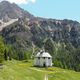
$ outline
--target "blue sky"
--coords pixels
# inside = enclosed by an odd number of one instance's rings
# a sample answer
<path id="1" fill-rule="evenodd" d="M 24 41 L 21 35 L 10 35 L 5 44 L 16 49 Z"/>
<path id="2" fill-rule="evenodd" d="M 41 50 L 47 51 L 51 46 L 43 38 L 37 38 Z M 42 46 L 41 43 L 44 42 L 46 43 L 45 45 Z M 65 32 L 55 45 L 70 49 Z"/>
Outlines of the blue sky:
<path id="1" fill-rule="evenodd" d="M 80 0 L 36 0 L 35 3 L 21 4 L 18 5 L 31 13 L 36 16 L 48 18 L 59 19 L 69 19 L 76 20 L 80 22 L 80 9 L 79 11 L 80 5 Z"/>

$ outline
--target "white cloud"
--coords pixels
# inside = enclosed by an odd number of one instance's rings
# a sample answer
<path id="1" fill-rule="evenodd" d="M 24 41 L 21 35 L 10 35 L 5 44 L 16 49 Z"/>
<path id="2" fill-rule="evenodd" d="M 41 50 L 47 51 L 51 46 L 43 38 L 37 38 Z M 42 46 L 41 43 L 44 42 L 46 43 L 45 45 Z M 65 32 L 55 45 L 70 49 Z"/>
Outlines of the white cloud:
<path id="1" fill-rule="evenodd" d="M 8 1 L 12 3 L 21 4 L 27 4 L 31 2 L 31 3 L 35 3 L 37 1 L 35 0 L 4 0 L 6 1 Z M 1 0 L 0 1 L 5 1 L 3 0 Z"/>

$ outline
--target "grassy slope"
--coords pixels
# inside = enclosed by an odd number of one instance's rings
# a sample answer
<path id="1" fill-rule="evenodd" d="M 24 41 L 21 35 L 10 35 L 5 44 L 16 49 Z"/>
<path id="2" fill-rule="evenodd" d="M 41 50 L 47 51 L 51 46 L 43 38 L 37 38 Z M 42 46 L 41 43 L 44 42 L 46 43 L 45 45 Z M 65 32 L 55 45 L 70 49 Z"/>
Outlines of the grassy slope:
<path id="1" fill-rule="evenodd" d="M 70 71 L 70 70 L 64 70 L 63 69 L 61 70 L 61 69 L 57 69 L 57 71 L 56 72 L 54 72 L 54 74 L 53 73 L 48 74 L 48 78 L 49 78 L 49 80 L 80 80 L 80 72 Z M 60 71 L 59 71 L 60 70 Z"/>
<path id="2" fill-rule="evenodd" d="M 3 69 L 1 70 L 0 68 L 0 80 L 38 80 L 38 79 L 42 80 L 44 76 L 40 71 L 40 73 L 37 71 L 33 70 L 28 67 L 32 66 L 30 64 L 32 63 L 24 63 L 17 61 L 10 61 L 6 62 Z M 37 75 L 36 76 L 36 74 L 37 74 Z"/>
<path id="3" fill-rule="evenodd" d="M 47 75 L 48 75 L 49 80 L 80 80 L 80 73 L 79 73 L 72 71 L 62 69 L 58 68 L 53 67 L 55 68 L 45 68 L 47 69 L 43 68 L 38 68 L 32 67 L 32 62 L 31 61 L 29 62 L 23 62 L 12 60 L 14 61 L 9 61 L 5 62 L 4 68 L 2 69 L 0 69 L 0 80 L 44 80 L 45 73 Z"/>

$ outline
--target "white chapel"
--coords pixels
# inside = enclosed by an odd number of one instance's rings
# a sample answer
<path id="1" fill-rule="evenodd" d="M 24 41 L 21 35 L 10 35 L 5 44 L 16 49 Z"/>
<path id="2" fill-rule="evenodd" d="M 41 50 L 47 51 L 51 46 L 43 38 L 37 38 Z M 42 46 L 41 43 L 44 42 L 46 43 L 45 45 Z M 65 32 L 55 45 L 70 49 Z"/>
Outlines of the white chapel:
<path id="1" fill-rule="evenodd" d="M 34 59 L 34 64 L 35 66 L 44 67 L 48 67 L 52 66 L 52 57 L 49 53 L 44 51 L 45 50 L 40 50 L 42 51 L 38 52 Z"/>

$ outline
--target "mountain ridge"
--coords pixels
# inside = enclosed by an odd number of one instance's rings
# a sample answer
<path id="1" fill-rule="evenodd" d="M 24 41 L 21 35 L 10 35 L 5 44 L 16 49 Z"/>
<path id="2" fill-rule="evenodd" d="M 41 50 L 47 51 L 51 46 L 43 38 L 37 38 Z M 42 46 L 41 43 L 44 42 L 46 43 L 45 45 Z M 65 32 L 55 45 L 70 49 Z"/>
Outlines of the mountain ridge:
<path id="1" fill-rule="evenodd" d="M 43 18 L 43 17 L 36 17 L 27 11 L 27 10 L 22 9 L 21 7 L 14 3 L 11 3 L 7 1 L 2 1 L 0 2 L 0 11 L 1 13 L 0 13 L 0 19 L 2 19 L 3 15 L 7 16 L 5 14 L 7 14 L 8 15 L 9 12 L 11 15 L 12 13 L 10 13 L 11 11 L 10 10 L 7 10 L 8 8 L 11 8 L 13 11 L 12 12 L 14 11 L 16 14 L 18 14 L 18 15 L 12 17 L 13 20 L 14 18 L 25 18 L 26 17 L 31 19 L 37 19 L 37 20 L 53 20 L 56 21 L 57 20 L 57 21 L 63 21 L 58 19 L 53 19 L 53 18 Z M 63 19 L 63 20 L 76 21 L 77 23 L 78 21 L 75 20 L 70 20 L 70 19 Z M 5 11 L 5 12 L 2 12 L 2 11 Z M 18 10 L 19 12 L 17 12 Z M 20 14 L 22 14 L 21 16 Z M 9 18 L 11 18 L 11 16 Z M 19 14 L 19 13 L 21 13 Z M 2 8 L 2 9 L 1 8 Z M 3 9 L 4 8 L 4 9 Z M 2 11 L 1 10 L 2 10 Z M 7 10 L 7 11 L 6 11 Z M 4 14 L 3 13 L 4 13 Z M 26 15 L 27 14 L 27 15 Z M 2 16 L 1 15 L 2 15 Z"/>

